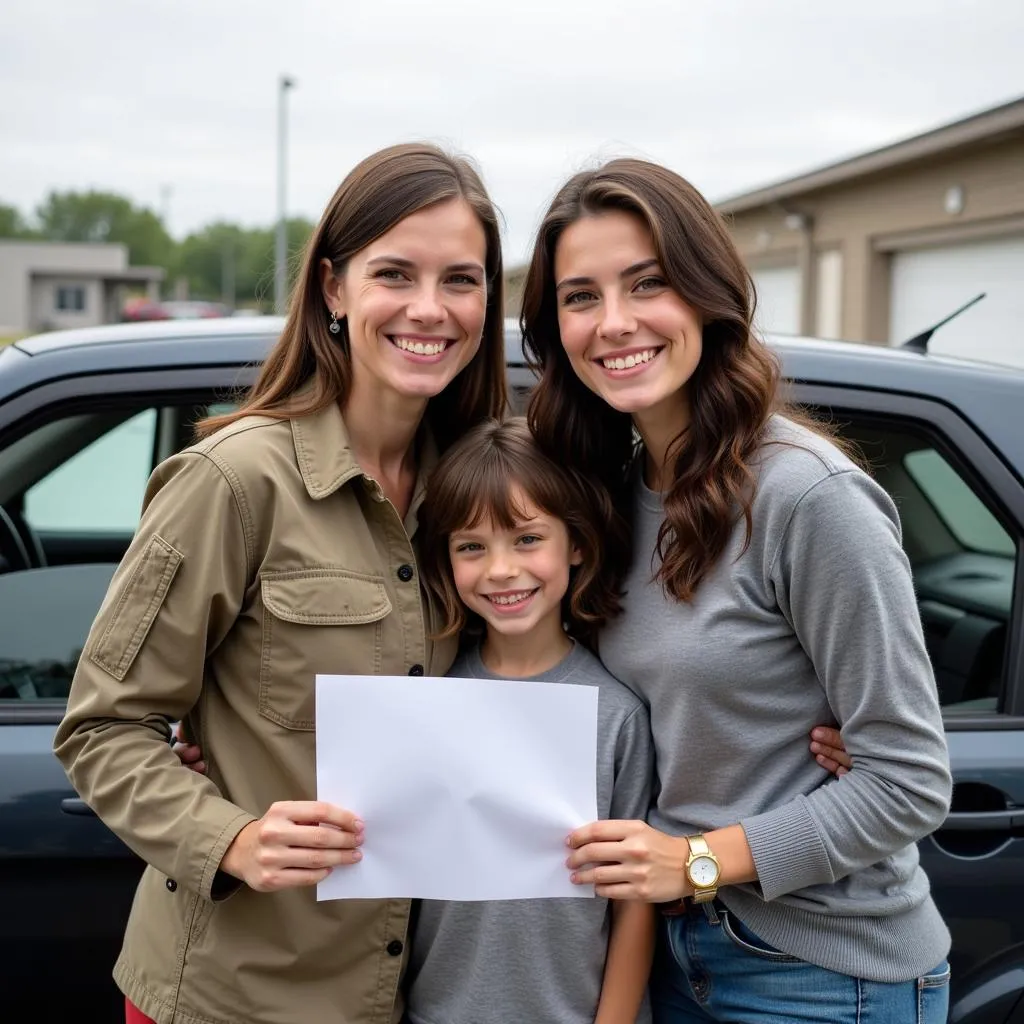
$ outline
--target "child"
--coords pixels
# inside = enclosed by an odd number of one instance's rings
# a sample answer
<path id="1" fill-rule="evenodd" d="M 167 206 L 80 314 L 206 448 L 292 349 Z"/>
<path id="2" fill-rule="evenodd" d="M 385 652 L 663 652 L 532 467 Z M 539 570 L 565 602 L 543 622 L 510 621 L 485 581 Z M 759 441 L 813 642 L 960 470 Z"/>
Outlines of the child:
<path id="1" fill-rule="evenodd" d="M 446 615 L 441 636 L 465 631 L 468 642 L 449 675 L 472 678 L 508 678 L 596 686 L 599 690 L 597 783 L 598 817 L 644 819 L 649 806 L 652 754 L 647 713 L 639 698 L 610 675 L 583 643 L 615 608 L 617 602 L 600 575 L 601 538 L 586 512 L 587 500 L 566 473 L 538 451 L 524 419 L 482 423 L 447 452 L 431 478 L 428 495 L 421 512 L 423 578 L 440 599 Z M 640 902 L 571 898 L 484 902 L 423 901 L 412 928 L 406 1013 L 412 1024 L 505 1024 L 512 1020 L 543 1024 L 624 1024 L 649 1020 L 645 994 L 654 941 L 654 908 Z"/>

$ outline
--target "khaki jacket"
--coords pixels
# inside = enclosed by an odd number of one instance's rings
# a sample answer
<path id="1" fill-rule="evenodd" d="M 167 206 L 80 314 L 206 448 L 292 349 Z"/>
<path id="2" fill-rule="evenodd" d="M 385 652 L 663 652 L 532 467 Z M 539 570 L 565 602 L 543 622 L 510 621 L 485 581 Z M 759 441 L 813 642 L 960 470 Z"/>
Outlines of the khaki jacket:
<path id="1" fill-rule="evenodd" d="M 234 836 L 275 801 L 315 799 L 314 682 L 315 673 L 443 675 L 454 659 L 455 643 L 429 643 L 431 627 L 411 542 L 426 475 L 437 456 L 425 442 L 415 496 L 405 523 L 354 459 L 340 412 L 333 406 L 315 415 L 283 422 L 255 416 L 241 420 L 157 467 L 148 487 L 141 524 L 95 621 L 76 673 L 54 748 L 76 789 L 107 825 L 147 862 L 113 976 L 130 1001 L 161 1024 L 390 1024 L 402 1015 L 399 987 L 410 907 L 408 900 L 316 902 L 314 887 L 259 894 L 217 871 Z M 169 722 L 182 719 L 201 745 L 209 768 L 207 778 L 183 768 L 168 744 Z"/>

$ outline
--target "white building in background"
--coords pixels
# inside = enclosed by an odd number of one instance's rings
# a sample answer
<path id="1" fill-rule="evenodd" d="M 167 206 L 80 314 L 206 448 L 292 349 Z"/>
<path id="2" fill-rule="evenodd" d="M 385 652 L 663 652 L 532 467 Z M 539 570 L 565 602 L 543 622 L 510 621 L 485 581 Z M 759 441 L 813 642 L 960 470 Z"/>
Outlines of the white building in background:
<path id="1" fill-rule="evenodd" d="M 142 292 L 154 299 L 159 299 L 159 286 L 165 275 L 163 267 L 129 267 L 127 247 L 122 244 L 0 240 L 0 335 L 95 325 L 119 321 L 124 298 L 131 292 Z"/>

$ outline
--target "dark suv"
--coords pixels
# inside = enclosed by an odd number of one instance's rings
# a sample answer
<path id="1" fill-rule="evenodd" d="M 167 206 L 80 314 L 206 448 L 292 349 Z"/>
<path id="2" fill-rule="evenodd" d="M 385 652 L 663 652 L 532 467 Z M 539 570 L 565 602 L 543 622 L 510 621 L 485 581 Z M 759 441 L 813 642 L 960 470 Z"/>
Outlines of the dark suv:
<path id="1" fill-rule="evenodd" d="M 190 442 L 195 421 L 212 410 L 228 409 L 281 328 L 279 319 L 256 318 L 123 325 L 39 336 L 18 342 L 0 353 L 0 985 L 6 1018 L 15 1001 L 32 1005 L 31 1019 L 118 1019 L 121 1003 L 109 978 L 140 863 L 80 802 L 50 750 L 80 648 L 117 562 L 131 539 L 147 477 L 156 464 Z M 1024 373 L 944 359 L 922 353 L 794 339 L 776 339 L 795 400 L 826 415 L 861 448 L 878 480 L 896 499 L 944 711 L 956 783 L 953 809 L 942 829 L 921 843 L 922 858 L 954 936 L 951 1020 L 965 1024 L 1024 1024 L 1024 575 L 1019 571 L 1024 544 Z M 510 382 L 520 403 L 532 385 L 514 327 L 506 340 Z"/>

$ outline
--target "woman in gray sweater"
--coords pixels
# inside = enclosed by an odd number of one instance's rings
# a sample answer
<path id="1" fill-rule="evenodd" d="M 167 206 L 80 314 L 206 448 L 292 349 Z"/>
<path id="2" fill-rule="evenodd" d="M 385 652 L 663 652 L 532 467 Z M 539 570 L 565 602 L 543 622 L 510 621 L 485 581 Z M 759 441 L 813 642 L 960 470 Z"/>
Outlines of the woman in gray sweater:
<path id="1" fill-rule="evenodd" d="M 665 168 L 637 160 L 618 160 L 571 178 L 554 199 L 541 228 L 526 282 L 523 311 L 526 345 L 542 372 L 530 409 L 531 426 L 549 454 L 589 478 L 606 510 L 611 551 L 607 568 L 624 587 L 623 612 L 600 637 L 605 666 L 649 703 L 657 758 L 657 799 L 647 821 L 602 821 L 572 834 L 566 860 L 579 884 L 596 883 L 598 895 L 663 903 L 664 913 L 652 989 L 656 1022 L 944 1022 L 947 1010 L 949 934 L 929 894 L 915 843 L 941 824 L 948 808 L 951 781 L 939 705 L 895 508 L 888 496 L 820 427 L 780 406 L 777 361 L 754 333 L 751 280 L 718 215 L 691 185 Z M 837 780 L 806 756 L 806 732 L 827 719 L 837 721 L 854 764 Z"/>

